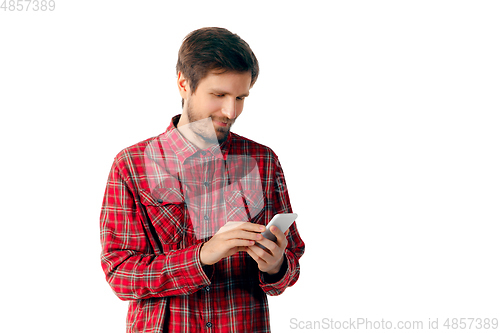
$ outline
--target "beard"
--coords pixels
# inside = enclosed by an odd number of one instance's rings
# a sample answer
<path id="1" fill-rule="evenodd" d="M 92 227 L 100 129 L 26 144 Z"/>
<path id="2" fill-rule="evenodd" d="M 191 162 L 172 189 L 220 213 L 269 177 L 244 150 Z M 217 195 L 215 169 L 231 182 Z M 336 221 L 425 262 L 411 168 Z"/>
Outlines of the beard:
<path id="1" fill-rule="evenodd" d="M 187 102 L 186 109 L 189 122 L 192 126 L 190 128 L 194 133 L 206 142 L 210 144 L 218 144 L 220 145 L 226 141 L 231 127 L 234 123 L 235 119 L 232 120 L 226 117 L 216 118 L 209 116 L 210 120 L 210 124 L 207 126 L 203 126 L 199 124 L 203 122 L 197 124 L 195 123 L 201 120 L 206 119 L 196 114 L 188 100 Z M 213 120 L 227 124 L 225 127 L 217 126 L 213 124 Z"/>

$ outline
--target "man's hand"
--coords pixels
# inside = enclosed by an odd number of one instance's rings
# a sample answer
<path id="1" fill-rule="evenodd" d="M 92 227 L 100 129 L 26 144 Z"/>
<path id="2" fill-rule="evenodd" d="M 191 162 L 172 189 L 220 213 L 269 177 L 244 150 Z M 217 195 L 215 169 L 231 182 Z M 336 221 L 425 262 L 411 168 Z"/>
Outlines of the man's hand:
<path id="1" fill-rule="evenodd" d="M 246 250 L 248 246 L 253 246 L 257 240 L 265 239 L 260 233 L 264 231 L 265 227 L 261 225 L 248 222 L 228 222 L 208 241 L 201 246 L 200 257 L 201 263 L 204 265 L 211 265 L 219 261 L 223 258 L 230 256 L 238 252 Z"/>
<path id="2" fill-rule="evenodd" d="M 274 226 L 269 230 L 277 237 L 276 243 L 270 240 L 263 238 L 257 242 L 264 246 L 267 250 L 261 248 L 255 245 L 249 246 L 246 251 L 257 263 L 260 270 L 271 275 L 278 273 L 284 260 L 283 254 L 288 243 L 285 234 L 280 229 Z M 288 229 L 286 233 L 288 235 Z"/>

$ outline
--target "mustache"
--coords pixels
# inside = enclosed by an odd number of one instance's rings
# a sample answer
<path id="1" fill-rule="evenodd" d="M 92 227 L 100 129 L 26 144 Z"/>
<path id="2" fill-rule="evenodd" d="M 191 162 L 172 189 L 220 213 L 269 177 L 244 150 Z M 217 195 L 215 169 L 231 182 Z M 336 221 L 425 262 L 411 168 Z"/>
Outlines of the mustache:
<path id="1" fill-rule="evenodd" d="M 235 119 L 232 120 L 228 118 L 215 118 L 211 116 L 210 118 L 213 120 L 220 122 L 227 123 L 225 124 L 230 124 L 234 123 Z"/>

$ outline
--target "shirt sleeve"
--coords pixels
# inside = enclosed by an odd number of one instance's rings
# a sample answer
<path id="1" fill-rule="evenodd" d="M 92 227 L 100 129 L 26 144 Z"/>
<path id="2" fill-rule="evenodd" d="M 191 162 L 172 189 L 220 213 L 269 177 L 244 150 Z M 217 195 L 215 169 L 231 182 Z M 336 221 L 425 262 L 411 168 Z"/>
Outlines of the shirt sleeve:
<path id="1" fill-rule="evenodd" d="M 271 296 L 280 295 L 286 288 L 294 285 L 298 280 L 300 272 L 299 260 L 303 254 L 305 249 L 305 245 L 298 232 L 295 221 L 290 227 L 287 237 L 288 244 L 284 252 L 285 259 L 279 272 L 273 276 L 259 271 L 259 282 L 261 287 L 265 293 Z M 274 156 L 273 190 L 274 188 L 273 199 L 274 210 L 276 214 L 289 213 L 293 212 L 291 206 L 283 171 L 276 154 Z"/>
<path id="2" fill-rule="evenodd" d="M 107 280 L 115 294 L 122 300 L 130 300 L 191 294 L 209 284 L 210 280 L 201 264 L 200 253 L 201 243 L 177 250 L 164 252 L 155 247 L 154 241 L 134 198 L 130 177 L 124 176 L 126 169 L 115 159 L 108 178 L 100 216 L 101 264 Z"/>

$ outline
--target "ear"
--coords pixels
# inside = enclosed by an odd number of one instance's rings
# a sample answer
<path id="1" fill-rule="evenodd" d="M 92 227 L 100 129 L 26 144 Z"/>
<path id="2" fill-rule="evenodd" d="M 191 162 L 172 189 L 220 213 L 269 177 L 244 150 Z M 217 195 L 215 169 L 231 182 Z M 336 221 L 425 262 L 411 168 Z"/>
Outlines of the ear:
<path id="1" fill-rule="evenodd" d="M 189 85 L 187 80 L 182 73 L 182 72 L 179 71 L 178 73 L 177 84 L 181 97 L 185 100 L 188 95 L 190 92 L 190 90 Z"/>

